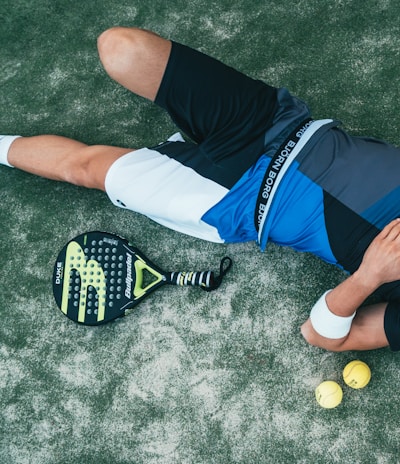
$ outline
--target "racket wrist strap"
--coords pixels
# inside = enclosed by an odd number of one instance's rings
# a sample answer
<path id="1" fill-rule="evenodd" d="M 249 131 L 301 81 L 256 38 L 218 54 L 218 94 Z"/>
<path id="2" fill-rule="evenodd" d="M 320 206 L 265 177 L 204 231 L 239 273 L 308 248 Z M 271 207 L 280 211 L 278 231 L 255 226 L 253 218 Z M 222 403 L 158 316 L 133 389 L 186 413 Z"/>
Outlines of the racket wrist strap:
<path id="1" fill-rule="evenodd" d="M 232 259 L 226 256 L 222 259 L 220 264 L 219 275 L 214 277 L 212 281 L 207 287 L 201 287 L 203 290 L 209 292 L 218 288 L 221 284 L 224 277 L 230 269 L 232 266 Z"/>

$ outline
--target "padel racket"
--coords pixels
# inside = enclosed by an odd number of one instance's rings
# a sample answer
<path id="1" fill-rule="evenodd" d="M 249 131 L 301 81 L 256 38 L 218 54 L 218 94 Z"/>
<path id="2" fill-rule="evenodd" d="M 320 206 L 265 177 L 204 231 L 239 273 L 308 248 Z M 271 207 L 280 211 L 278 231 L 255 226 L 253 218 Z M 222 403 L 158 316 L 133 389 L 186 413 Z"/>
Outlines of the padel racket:
<path id="1" fill-rule="evenodd" d="M 57 305 L 66 316 L 74 321 L 87 325 L 98 325 L 103 324 L 125 315 L 153 291 L 167 284 L 182 286 L 194 285 L 208 291 L 218 288 L 224 275 L 228 272 L 233 262 L 228 256 L 221 259 L 219 275 L 215 275 L 213 271 L 195 272 L 166 272 L 154 264 L 140 251 L 126 240 L 116 235 L 97 231 L 83 233 L 69 241 L 63 248 L 59 254 L 54 267 L 53 280 L 53 292 Z"/>

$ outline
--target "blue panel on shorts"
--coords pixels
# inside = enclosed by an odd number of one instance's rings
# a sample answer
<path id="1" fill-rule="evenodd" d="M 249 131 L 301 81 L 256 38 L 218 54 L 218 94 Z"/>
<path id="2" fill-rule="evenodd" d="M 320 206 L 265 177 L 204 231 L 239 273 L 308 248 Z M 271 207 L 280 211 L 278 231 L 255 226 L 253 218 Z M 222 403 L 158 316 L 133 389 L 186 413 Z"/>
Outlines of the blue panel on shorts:
<path id="1" fill-rule="evenodd" d="M 299 251 L 311 252 L 330 263 L 337 264 L 337 260 L 334 256 L 330 247 L 325 222 L 323 200 L 323 189 L 298 170 L 298 163 L 294 162 L 283 179 L 274 198 L 263 232 L 263 237 L 260 246 L 263 250 L 269 241 L 285 246 L 289 246 Z M 265 167 L 255 173 L 249 170 L 227 195 L 215 206 L 206 213 L 202 219 L 209 224 L 217 228 L 222 239 L 227 242 L 239 242 L 257 240 L 257 234 L 254 224 L 255 197 L 262 179 L 258 179 L 252 183 L 247 182 L 249 177 L 256 176 L 261 172 L 261 178 L 265 171 Z M 269 163 L 269 158 L 265 157 L 258 162 Z"/>
<path id="2" fill-rule="evenodd" d="M 295 161 L 281 183 L 271 206 L 270 213 L 263 230 L 263 236 L 260 244 L 261 248 L 265 247 L 268 240 L 283 246 L 289 246 L 297 251 L 310 252 L 318 256 L 327 262 L 338 265 L 330 246 L 325 224 L 325 218 L 323 200 L 323 189 L 298 170 L 298 165 Z"/>

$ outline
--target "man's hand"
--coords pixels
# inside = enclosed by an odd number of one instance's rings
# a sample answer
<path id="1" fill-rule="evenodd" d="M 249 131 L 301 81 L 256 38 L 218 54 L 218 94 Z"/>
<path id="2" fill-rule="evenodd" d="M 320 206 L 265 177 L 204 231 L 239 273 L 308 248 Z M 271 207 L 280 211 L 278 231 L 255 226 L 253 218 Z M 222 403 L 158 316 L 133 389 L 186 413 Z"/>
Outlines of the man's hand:
<path id="1" fill-rule="evenodd" d="M 368 286 L 377 288 L 384 283 L 400 280 L 400 219 L 396 219 L 388 224 L 377 236 L 372 242 L 366 251 L 362 262 L 355 274 Z"/>
<path id="2" fill-rule="evenodd" d="M 348 317 L 353 314 L 374 291 L 383 284 L 394 281 L 400 280 L 400 219 L 396 219 L 387 225 L 372 242 L 366 251 L 361 264 L 358 270 L 326 295 L 325 301 L 330 312 L 334 315 L 341 317 Z M 365 307 L 359 311 L 353 321 L 349 334 L 341 339 L 332 339 L 324 337 L 317 333 L 309 319 L 302 325 L 301 330 L 303 336 L 310 344 L 334 351 L 353 349 L 369 349 L 387 346 L 388 343 L 384 328 L 384 316 L 386 308 L 386 303 Z"/>

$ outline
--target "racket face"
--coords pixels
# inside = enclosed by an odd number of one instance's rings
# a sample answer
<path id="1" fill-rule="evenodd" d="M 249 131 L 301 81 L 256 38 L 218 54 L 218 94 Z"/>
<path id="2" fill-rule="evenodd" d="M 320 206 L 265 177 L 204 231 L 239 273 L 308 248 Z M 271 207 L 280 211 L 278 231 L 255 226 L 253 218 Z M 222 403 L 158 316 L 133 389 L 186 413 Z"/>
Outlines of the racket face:
<path id="1" fill-rule="evenodd" d="M 126 311 L 137 305 L 148 293 L 164 283 L 163 272 L 124 239 L 113 234 L 101 232 L 87 232 L 76 237 L 66 244 L 58 255 L 54 268 L 53 279 L 53 292 L 57 305 L 66 316 L 74 321 L 87 325 L 100 325 L 125 315 Z M 149 271 L 152 277 L 151 282 L 144 284 L 143 279 L 143 270 Z"/>

